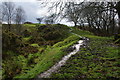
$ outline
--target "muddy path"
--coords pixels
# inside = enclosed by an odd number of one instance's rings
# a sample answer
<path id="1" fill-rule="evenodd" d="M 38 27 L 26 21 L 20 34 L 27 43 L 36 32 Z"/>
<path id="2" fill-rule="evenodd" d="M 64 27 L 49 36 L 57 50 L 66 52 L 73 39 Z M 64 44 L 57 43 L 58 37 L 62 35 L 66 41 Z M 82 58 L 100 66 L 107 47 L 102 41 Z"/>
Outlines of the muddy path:
<path id="1" fill-rule="evenodd" d="M 84 37 L 79 36 L 80 35 L 74 34 L 76 35 L 80 37 L 81 38 L 82 38 L 82 40 L 80 39 L 77 43 L 72 46 L 75 50 L 73 50 L 73 51 L 69 53 L 65 56 L 57 63 L 51 67 L 51 68 L 37 76 L 37 78 L 49 78 L 51 74 L 57 71 L 61 66 L 65 65 L 66 61 L 73 55 L 75 55 L 79 50 L 81 46 L 85 44 L 87 40 L 90 40 Z"/>

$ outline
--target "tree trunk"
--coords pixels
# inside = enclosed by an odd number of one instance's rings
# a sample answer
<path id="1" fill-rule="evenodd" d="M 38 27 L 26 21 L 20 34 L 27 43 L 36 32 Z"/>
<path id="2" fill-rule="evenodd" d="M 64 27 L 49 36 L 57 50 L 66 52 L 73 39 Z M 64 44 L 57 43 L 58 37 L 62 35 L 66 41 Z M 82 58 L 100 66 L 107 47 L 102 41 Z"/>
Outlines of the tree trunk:
<path id="1" fill-rule="evenodd" d="M 8 24 L 8 31 L 11 31 L 11 24 Z"/>
<path id="2" fill-rule="evenodd" d="M 120 34 L 120 0 L 115 7 L 117 11 L 119 19 L 119 25 L 118 34 Z"/>
<path id="3" fill-rule="evenodd" d="M 77 27 L 77 23 L 75 22 L 74 21 L 74 26 Z"/>

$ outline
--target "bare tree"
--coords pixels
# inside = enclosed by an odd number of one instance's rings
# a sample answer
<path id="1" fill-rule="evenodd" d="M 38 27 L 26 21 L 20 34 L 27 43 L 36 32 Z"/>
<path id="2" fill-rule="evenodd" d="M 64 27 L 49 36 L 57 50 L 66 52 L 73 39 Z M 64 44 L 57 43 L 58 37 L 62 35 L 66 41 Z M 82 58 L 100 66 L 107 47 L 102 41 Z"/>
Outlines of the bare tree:
<path id="1" fill-rule="evenodd" d="M 16 8 L 15 16 L 15 20 L 16 24 L 22 24 L 25 20 L 26 17 L 25 12 L 21 6 L 17 7 L 19 8 Z"/>
<path id="2" fill-rule="evenodd" d="M 117 11 L 119 19 L 119 27 L 118 32 L 120 35 L 120 1 L 118 2 L 117 3 L 115 7 Z"/>
<path id="3" fill-rule="evenodd" d="M 82 5 L 82 9 L 81 11 L 82 15 L 80 15 L 80 19 L 81 17 L 83 18 L 83 17 L 85 18 L 86 16 L 87 21 L 89 24 L 89 30 L 95 34 L 97 35 L 104 36 L 108 36 L 113 35 L 113 34 L 115 31 L 116 26 L 115 25 L 115 15 L 116 17 L 115 9 L 113 8 L 115 4 L 116 3 L 110 2 L 98 2 L 88 3 L 89 2 L 85 3 Z M 81 19 L 79 20 L 83 22 L 83 20 L 82 21 Z"/>
<path id="4" fill-rule="evenodd" d="M 44 22 L 47 24 L 53 24 L 55 22 L 51 19 L 47 18 L 43 20 L 45 21 Z"/>
<path id="5" fill-rule="evenodd" d="M 116 5 L 115 7 L 118 13 L 119 19 L 120 17 L 120 0 Z"/>
<path id="6" fill-rule="evenodd" d="M 15 16 L 15 20 L 14 18 L 16 25 L 17 31 L 20 35 L 21 32 L 21 29 L 22 25 L 20 24 L 24 23 L 26 17 L 25 12 L 21 6 L 20 6 L 16 8 Z"/>
<path id="7" fill-rule="evenodd" d="M 66 7 L 67 7 L 69 3 L 64 0 L 58 0 L 54 2 L 52 2 L 52 3 L 47 0 L 44 1 L 46 2 L 42 2 L 40 6 L 43 7 L 47 7 L 48 8 L 48 12 L 51 13 L 55 12 L 54 13 L 56 14 L 55 20 L 56 18 L 56 22 L 58 22 L 62 20 L 61 18 L 63 18 L 64 11 Z"/>
<path id="8" fill-rule="evenodd" d="M 44 19 L 45 24 L 50 24 L 50 20 L 46 19 Z"/>
<path id="9" fill-rule="evenodd" d="M 57 15 L 57 14 L 54 13 L 52 14 L 51 15 L 47 17 L 50 21 L 51 25 L 52 24 L 56 22 L 56 19 L 55 19 Z"/>
<path id="10" fill-rule="evenodd" d="M 43 17 L 39 18 L 36 18 L 36 19 L 39 23 L 40 25 L 43 19 Z"/>
<path id="11" fill-rule="evenodd" d="M 77 25 L 79 19 L 80 13 L 79 7 L 81 6 L 79 6 L 73 2 L 70 2 L 68 6 L 66 8 L 64 12 L 64 17 L 68 19 L 68 21 L 75 23 L 74 24 L 74 26 L 78 26 Z"/>
<path id="12" fill-rule="evenodd" d="M 45 21 L 46 24 L 52 24 L 56 22 L 56 18 L 55 20 L 57 14 L 52 14 L 48 16 L 47 16 L 44 21 Z"/>
<path id="13" fill-rule="evenodd" d="M 11 28 L 11 24 L 15 15 L 15 4 L 12 2 L 3 2 L 2 5 L 2 14 L 4 17 L 3 16 L 3 21 L 6 21 L 8 24 L 8 29 L 10 32 Z"/>
<path id="14" fill-rule="evenodd" d="M 115 6 L 116 2 L 84 2 L 84 1 L 79 3 L 73 2 L 55 1 L 57 2 L 52 3 L 52 6 L 48 8 L 51 10 L 51 11 L 55 9 L 59 11 L 58 14 L 58 16 L 61 16 L 62 14 L 62 18 L 66 18 L 70 21 L 74 22 L 75 26 L 78 22 L 80 24 L 82 23 L 84 27 L 84 22 L 88 21 L 87 22 L 89 23 L 89 27 L 88 27 L 90 31 L 97 35 L 104 36 L 109 36 L 113 35 L 113 34 L 116 30 L 115 19 L 116 13 L 114 6 Z M 118 16 L 119 14 L 119 8 L 120 7 L 116 8 L 118 12 Z M 46 4 L 48 4 L 47 2 Z M 119 30 L 118 32 L 120 32 Z"/>

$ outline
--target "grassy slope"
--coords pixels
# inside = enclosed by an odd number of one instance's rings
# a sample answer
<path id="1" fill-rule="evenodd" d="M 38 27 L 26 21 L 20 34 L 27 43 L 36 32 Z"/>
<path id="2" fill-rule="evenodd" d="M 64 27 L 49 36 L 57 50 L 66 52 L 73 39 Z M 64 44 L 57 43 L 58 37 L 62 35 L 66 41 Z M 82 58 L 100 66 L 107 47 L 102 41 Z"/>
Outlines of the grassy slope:
<path id="1" fill-rule="evenodd" d="M 52 46 L 47 46 L 47 48 L 40 46 L 38 44 L 31 44 L 31 46 L 34 46 L 37 47 L 39 49 L 39 52 L 38 53 L 29 54 L 27 58 L 21 55 L 17 56 L 17 58 L 15 58 L 15 60 L 13 61 L 14 64 L 18 64 L 18 66 L 23 66 L 21 73 L 13 78 L 22 78 L 23 79 L 23 78 L 33 78 L 36 77 L 39 73 L 41 73 L 47 70 L 53 65 L 62 58 L 61 57 L 63 57 L 64 55 L 68 54 L 63 50 L 66 49 L 68 47 L 74 44 L 74 43 L 76 43 L 76 41 L 78 41 L 79 38 L 80 38 L 74 35 L 71 35 L 63 41 L 59 42 Z M 73 64 L 74 62 L 77 64 L 78 62 L 80 65 L 82 65 L 82 63 L 80 63 L 81 61 L 79 61 L 80 59 L 78 60 L 78 59 L 76 59 L 77 56 L 80 57 L 81 55 L 76 55 L 75 58 L 73 57 L 68 62 L 67 64 L 69 64 L 68 66 L 65 65 L 66 66 L 65 69 L 63 69 L 63 73 L 64 73 L 64 75 L 61 74 L 61 73 L 60 74 L 56 74 L 54 77 L 70 77 L 73 76 L 73 77 L 76 77 L 76 75 L 79 75 L 78 73 L 80 73 L 79 71 L 84 71 L 86 74 L 86 76 L 88 71 L 86 71 L 85 67 L 86 65 L 83 65 L 83 68 L 80 68 L 79 65 L 77 65 L 78 67 L 76 67 L 76 65 L 75 66 L 71 65 L 71 64 Z M 73 32 L 76 33 L 82 36 L 89 37 L 91 39 L 91 42 L 90 42 L 90 47 L 92 47 L 92 44 L 93 44 L 93 48 L 90 49 L 93 49 L 95 47 L 100 45 L 96 43 L 100 43 L 101 45 L 102 43 L 105 44 L 105 42 L 107 43 L 107 41 L 111 41 L 112 40 L 112 38 L 106 38 L 106 37 L 97 37 L 97 36 L 94 36 L 91 33 L 88 32 L 85 32 L 85 31 L 80 31 L 74 28 L 73 28 Z M 108 48 L 108 51 L 111 51 L 111 54 L 110 55 L 106 55 L 105 57 L 100 57 L 100 59 L 105 59 L 106 60 L 106 58 L 107 58 L 107 61 L 109 59 L 110 56 L 115 56 L 115 59 L 116 59 L 116 56 L 118 54 L 114 55 L 117 52 L 117 49 L 113 47 L 107 47 L 105 49 Z M 35 25 L 27 24 L 24 25 L 25 28 L 29 29 L 29 31 L 35 31 L 36 30 Z M 24 41 L 28 41 L 31 37 L 28 37 L 23 39 Z M 73 71 L 69 75 L 66 71 L 66 70 L 65 70 L 66 69 L 66 67 L 68 68 L 67 70 L 68 70 L 68 72 L 70 71 Z M 83 49 L 83 54 L 87 54 L 87 51 L 89 52 L 89 50 L 86 50 L 84 51 L 84 49 Z M 84 58 L 86 58 L 86 55 L 83 55 L 83 59 L 80 60 L 83 60 L 86 61 L 86 60 L 84 60 Z M 114 61 L 116 65 L 118 65 L 117 61 Z M 74 66 L 69 68 L 68 67 L 70 65 L 70 66 Z M 73 72 L 78 71 L 78 72 L 76 72 L 76 74 Z M 117 72 L 114 72 L 117 75 Z M 103 49 L 100 49 L 102 51 Z M 91 61 L 91 63 L 94 63 Z M 117 71 L 118 71 L 118 68 L 117 68 Z M 103 41 L 105 41 L 104 43 Z M 103 51 L 103 53 L 105 52 Z M 80 52 L 80 54 L 82 53 Z M 106 56 L 108 56 L 108 58 Z M 77 70 L 76 68 L 78 68 Z M 99 51 L 99 48 L 98 48 Z M 87 62 L 84 62 L 87 63 Z M 92 57 L 90 56 L 90 57 Z M 88 60 L 89 61 L 89 59 Z M 32 63 L 32 62 L 34 62 Z M 70 63 L 72 63 L 70 64 Z M 21 64 L 23 64 L 21 65 Z M 4 71 L 3 72 L 4 73 Z M 81 73 L 83 73 L 81 72 Z M 110 42 L 109 42 L 110 43 Z M 116 51 L 116 52 L 115 52 Z M 101 53 L 102 53 L 102 52 Z M 91 54 L 91 53 L 90 53 Z M 114 53 L 114 54 L 113 54 Z M 104 54 L 103 55 L 104 55 Z M 89 56 L 88 57 L 89 57 Z M 74 60 L 75 59 L 75 60 Z M 73 60 L 73 61 L 72 60 Z M 14 62 L 15 62 L 15 63 Z M 106 64 L 105 64 L 106 65 Z M 14 66 L 13 66 L 14 67 Z M 116 67 L 115 68 L 116 68 Z M 71 68 L 71 69 L 70 69 Z M 107 68 L 108 69 L 108 68 Z M 64 71 L 65 71 L 65 72 Z M 96 73 L 95 73 L 96 74 Z M 72 75 L 71 74 L 72 74 Z M 78 77 L 78 76 L 77 77 Z"/>
<path id="2" fill-rule="evenodd" d="M 112 43 L 112 38 L 110 37 L 111 38 L 105 37 L 101 37 L 95 36 L 88 32 L 80 30 L 78 30 L 75 28 L 73 28 L 73 32 L 85 37 L 88 37 L 90 40 L 87 47 L 85 48 L 81 48 L 79 52 L 75 55 L 70 58 L 66 64 L 66 65 L 61 68 L 58 73 L 54 73 L 51 77 L 52 78 L 108 78 L 112 77 L 116 78 L 120 78 L 119 72 L 120 70 L 119 65 L 120 67 L 120 56 L 119 58 L 120 47 L 118 50 L 118 47 L 114 47 L 111 43 Z"/>
<path id="3" fill-rule="evenodd" d="M 35 43 L 36 44 L 32 44 L 30 45 L 36 47 L 40 50 L 36 53 L 31 53 L 33 54 L 26 53 L 24 53 L 28 55 L 26 57 L 22 55 L 18 55 L 16 56 L 13 54 L 17 54 L 10 51 L 6 53 L 11 54 L 12 57 L 11 60 L 7 60 L 3 62 L 6 62 L 2 64 L 6 67 L 3 70 L 3 74 L 2 72 L 3 78 L 9 77 L 9 75 L 10 75 L 15 78 L 34 78 L 39 74 L 42 72 L 43 72 L 48 69 L 58 61 L 65 55 L 68 53 L 64 51 L 68 48 L 68 47 L 72 45 L 78 41 L 79 37 L 75 35 L 72 35 L 70 32 L 69 35 L 67 38 L 64 38 L 64 41 L 61 41 L 52 46 L 39 46 L 39 45 Z M 26 29 L 30 31 L 31 32 L 32 32 L 36 31 L 37 27 L 36 29 L 36 24 L 23 24 L 24 29 Z M 22 41 L 27 42 L 31 37 L 31 36 L 29 37 L 24 37 Z M 68 31 L 69 28 L 63 28 Z M 8 74 L 5 73 L 5 70 L 7 70 Z"/>
<path id="4" fill-rule="evenodd" d="M 48 46 L 42 54 L 38 53 L 37 53 L 31 56 L 39 55 L 37 56 L 40 57 L 34 60 L 39 60 L 36 62 L 38 62 L 34 67 L 34 68 L 27 70 L 23 71 L 20 75 L 15 76 L 14 78 L 34 78 L 39 74 L 42 72 L 45 72 L 43 71 L 47 70 L 53 65 L 60 60 L 62 56 L 66 55 L 67 53 L 63 51 L 65 49 L 77 42 L 80 38 L 78 36 L 74 35 L 70 35 L 68 38 L 63 41 L 59 42 L 52 46 Z M 36 46 L 34 43 L 33 46 Z"/>

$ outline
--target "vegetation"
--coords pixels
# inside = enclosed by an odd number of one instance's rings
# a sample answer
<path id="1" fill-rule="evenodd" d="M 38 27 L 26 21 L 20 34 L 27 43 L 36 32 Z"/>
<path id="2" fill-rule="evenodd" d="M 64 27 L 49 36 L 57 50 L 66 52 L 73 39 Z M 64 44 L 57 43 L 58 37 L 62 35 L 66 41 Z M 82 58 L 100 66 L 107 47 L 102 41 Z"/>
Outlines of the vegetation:
<path id="1" fill-rule="evenodd" d="M 56 63 L 61 60 L 61 58 L 69 53 L 75 49 L 71 45 L 78 43 L 76 42 L 82 38 L 78 37 L 81 36 L 89 39 L 89 41 L 88 42 L 85 38 L 85 45 L 82 45 L 76 55 L 71 56 L 69 59 L 64 66 L 63 66 L 56 72 L 51 75 L 50 78 L 107 78 L 120 78 L 119 72 L 120 68 L 120 64 L 119 59 L 120 61 L 119 53 L 120 49 L 120 21 L 119 23 L 120 15 L 120 8 L 119 10 L 120 5 L 120 1 L 118 2 L 93 2 L 89 3 L 83 2 L 69 2 L 67 3 L 63 1 L 64 2 L 55 1 L 57 2 L 53 2 L 53 5 L 49 5 L 49 13 L 54 8 L 54 12 L 58 13 L 59 14 L 52 13 L 49 15 L 45 17 L 39 17 L 35 19 L 40 23 L 24 22 L 26 18 L 25 16 L 25 12 L 21 6 L 16 7 L 14 3 L 12 2 L 3 2 L 0 6 L 1 6 L 0 11 L 2 16 L 0 19 L 1 20 L 8 23 L 2 25 L 2 61 L 2 73 L 0 69 L 0 74 L 2 74 L 2 78 L 6 80 L 6 79 L 10 78 L 11 79 L 28 79 L 35 78 L 40 74 L 46 71 Z M 72 27 L 69 27 L 65 25 L 61 24 L 53 24 L 62 20 L 60 19 L 63 18 L 71 22 L 76 26 Z M 41 24 L 42 21 L 47 24 Z M 44 1 L 43 3 L 40 5 L 44 5 Z M 46 6 L 47 2 L 45 2 Z"/>
<path id="2" fill-rule="evenodd" d="M 100 37 L 92 35 L 88 32 L 80 30 L 78 30 L 75 28 L 73 28 L 73 32 L 78 34 L 89 38 L 90 40 L 91 41 L 87 42 L 88 45 L 84 48 L 83 46 L 78 53 L 70 58 L 66 64 L 67 65 L 62 66 L 60 70 L 59 69 L 57 73 L 53 73 L 51 77 L 52 78 L 120 78 L 119 73 L 120 68 L 119 68 L 120 66 L 119 59 L 120 61 L 119 54 L 120 49 L 116 46 L 113 45 L 113 40 L 112 42 L 113 38 L 111 37 Z"/>
<path id="3" fill-rule="evenodd" d="M 72 36 L 71 36 L 66 39 L 65 40 L 55 44 L 52 46 L 46 46 L 48 47 L 44 49 L 46 50 L 42 53 L 38 53 L 33 56 L 37 55 L 35 56 L 39 58 L 35 58 L 31 59 L 34 61 L 35 59 L 38 63 L 34 66 L 34 68 L 30 70 L 26 70 L 26 71 L 21 73 L 21 74 L 16 76 L 15 78 L 34 78 L 39 74 L 47 70 L 57 62 L 61 59 L 61 57 L 67 54 L 65 51 L 65 49 L 77 42 L 79 38 L 79 37 L 74 35 Z M 75 37 L 77 39 L 71 40 L 71 38 L 73 38 Z M 60 46 L 55 46 L 58 45 Z M 67 45 L 64 45 L 65 44 Z"/>
<path id="4" fill-rule="evenodd" d="M 80 39 L 79 37 L 70 33 L 69 34 L 69 29 L 67 26 L 59 24 L 49 25 L 26 25 L 26 24 L 22 26 L 24 26 L 26 27 L 25 31 L 23 30 L 24 33 L 19 35 L 14 32 L 10 32 L 10 31 L 3 30 L 3 67 L 3 79 L 10 78 L 35 78 L 38 74 L 43 72 L 48 69 L 57 62 L 62 58 L 60 57 L 62 57 L 68 53 L 68 48 L 75 43 Z M 48 28 L 40 29 L 44 27 L 42 26 L 46 26 Z M 33 39 L 34 42 L 31 42 L 32 38 Z M 35 29 L 34 31 L 32 27 L 36 28 Z M 26 34 L 30 32 L 30 34 L 28 35 Z M 2 25 L 5 26 L 7 25 Z M 39 39 L 41 38 L 42 40 Z M 27 32 L 26 30 L 27 28 Z M 51 33 L 52 31 L 52 35 Z M 37 33 L 37 37 L 36 35 Z M 28 36 L 25 36 L 26 35 Z M 49 37 L 50 36 L 52 37 Z M 41 44 L 42 43 L 44 44 Z"/>
<path id="5" fill-rule="evenodd" d="M 69 22 L 72 22 L 76 28 L 78 25 L 81 29 L 85 29 L 93 33 L 98 36 L 112 36 L 116 33 L 120 33 L 120 21 L 119 23 L 120 15 L 120 9 L 119 11 L 120 5 L 120 1 L 116 2 L 110 1 L 112 2 L 104 1 L 106 2 L 101 1 L 103 2 L 87 2 L 83 0 L 84 1 L 79 2 L 73 1 L 70 2 L 62 1 L 63 2 L 59 1 L 53 2 L 51 6 L 47 6 L 45 7 L 49 7 L 49 11 L 51 11 L 51 12 L 55 10 L 55 9 L 58 10 L 57 14 L 58 15 L 54 17 L 58 19 L 60 19 L 57 17 L 64 18 Z M 42 3 L 41 5 L 49 4 L 49 1 L 48 3 L 44 2 L 46 3 Z M 117 19 L 119 20 L 116 20 Z"/>
<path id="6" fill-rule="evenodd" d="M 79 37 L 71 33 L 72 32 L 78 34 L 78 35 L 90 38 L 90 42 L 88 42 L 88 46 L 84 47 L 86 48 L 81 48 L 79 52 L 75 55 L 71 57 L 68 61 L 65 66 L 61 66 L 63 67 L 56 73 L 51 76 L 53 78 L 100 78 L 98 77 L 103 78 L 112 77 L 119 78 L 118 72 L 119 70 L 119 59 L 118 54 L 119 50 L 117 46 L 114 46 L 113 37 L 103 37 L 95 36 L 91 33 L 88 31 L 78 30 L 78 28 L 73 28 L 75 27 L 68 28 L 67 26 L 59 24 L 49 25 L 39 25 L 34 24 L 30 25 L 26 24 L 22 26 L 26 26 L 25 31 L 26 29 L 28 30 L 26 34 L 30 32 L 31 33 L 27 36 L 23 35 L 24 34 L 19 35 L 14 32 L 7 31 L 3 30 L 3 40 L 4 38 L 3 45 L 3 69 L 2 76 L 3 74 L 3 79 L 10 78 L 34 78 L 39 74 L 47 70 L 57 62 L 65 55 L 70 52 L 68 48 L 69 48 L 80 39 Z M 47 37 L 52 36 L 54 37 L 49 38 Z M 30 41 L 34 38 L 33 42 Z M 35 35 L 37 34 L 38 36 Z"/>
<path id="7" fill-rule="evenodd" d="M 4 2 L 0 5 L 2 9 L 1 12 L 1 16 L 2 14 L 1 19 L 2 17 L 1 21 L 3 21 L 7 22 L 8 26 L 7 26 L 9 31 L 11 31 L 11 26 L 12 22 L 15 22 L 17 24 L 22 24 L 25 20 L 25 15 L 26 17 L 25 12 L 21 6 L 20 6 L 16 8 L 16 5 L 12 2 Z M 20 25 L 16 25 L 19 26 L 18 29 L 19 27 L 18 31 L 22 30 L 21 29 L 21 26 Z"/>

